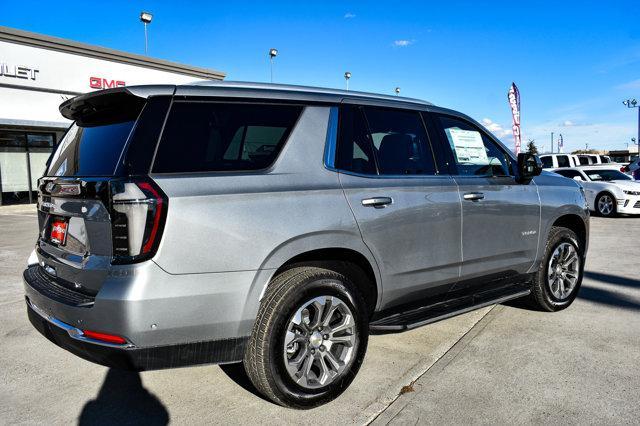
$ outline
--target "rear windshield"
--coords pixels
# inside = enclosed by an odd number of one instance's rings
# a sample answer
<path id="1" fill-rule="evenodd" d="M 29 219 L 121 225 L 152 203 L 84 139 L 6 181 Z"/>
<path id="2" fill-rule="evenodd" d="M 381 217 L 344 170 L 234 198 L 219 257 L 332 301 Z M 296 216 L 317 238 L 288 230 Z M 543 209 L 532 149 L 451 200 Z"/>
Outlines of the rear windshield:
<path id="1" fill-rule="evenodd" d="M 272 164 L 286 141 L 302 110 L 302 106 L 288 105 L 197 102 L 175 102 L 171 108 L 157 153 L 152 172 L 161 173 L 256 170 L 268 167 Z"/>
<path id="2" fill-rule="evenodd" d="M 110 176 L 115 172 L 118 161 L 134 124 L 136 120 L 91 127 L 81 127 L 74 123 L 60 142 L 53 155 L 46 173 L 47 176 Z"/>

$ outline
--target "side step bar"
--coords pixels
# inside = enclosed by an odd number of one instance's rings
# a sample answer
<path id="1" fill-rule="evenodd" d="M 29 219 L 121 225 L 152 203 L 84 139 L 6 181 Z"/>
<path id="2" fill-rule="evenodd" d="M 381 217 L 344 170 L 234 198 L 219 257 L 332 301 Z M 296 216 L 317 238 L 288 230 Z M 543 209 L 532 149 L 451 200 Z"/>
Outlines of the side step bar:
<path id="1" fill-rule="evenodd" d="M 382 334 L 406 331 L 462 314 L 494 304 L 497 304 L 529 295 L 532 291 L 529 289 L 521 290 L 507 294 L 497 295 L 494 293 L 492 298 L 484 297 L 480 295 L 469 296 L 437 303 L 384 317 L 370 323 L 370 332 L 373 334 Z"/>

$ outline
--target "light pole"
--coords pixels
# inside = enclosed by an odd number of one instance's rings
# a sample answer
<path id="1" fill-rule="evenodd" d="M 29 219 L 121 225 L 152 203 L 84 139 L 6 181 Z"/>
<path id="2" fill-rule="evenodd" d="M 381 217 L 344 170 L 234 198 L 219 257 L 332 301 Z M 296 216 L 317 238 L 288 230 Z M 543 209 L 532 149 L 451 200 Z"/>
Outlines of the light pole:
<path id="1" fill-rule="evenodd" d="M 348 92 L 349 88 L 349 79 L 350 79 L 352 75 L 351 72 L 347 71 L 344 73 L 344 77 L 346 82 L 346 89 Z"/>
<path id="2" fill-rule="evenodd" d="M 554 132 L 551 132 L 551 153 L 555 152 L 554 151 L 553 144 L 554 146 Z"/>
<path id="3" fill-rule="evenodd" d="M 628 108 L 638 108 L 638 136 L 637 140 L 638 156 L 640 159 L 640 106 L 638 105 L 638 101 L 635 99 L 628 99 L 623 101 L 623 105 L 624 105 Z"/>
<path id="4" fill-rule="evenodd" d="M 271 83 L 273 83 L 273 63 L 274 59 L 277 55 L 278 54 L 278 50 L 274 48 L 271 48 L 269 51 L 270 63 L 270 69 Z"/>
<path id="5" fill-rule="evenodd" d="M 401 88 L 400 90 L 400 87 L 395 87 L 394 91 L 397 97 L 398 96 L 399 96 Z"/>
<path id="6" fill-rule="evenodd" d="M 148 45 L 147 28 L 147 24 L 151 23 L 153 16 L 152 14 L 148 12 L 142 11 L 140 15 L 140 21 L 143 22 L 144 26 L 145 40 L 145 55 L 149 54 L 148 53 Z"/>

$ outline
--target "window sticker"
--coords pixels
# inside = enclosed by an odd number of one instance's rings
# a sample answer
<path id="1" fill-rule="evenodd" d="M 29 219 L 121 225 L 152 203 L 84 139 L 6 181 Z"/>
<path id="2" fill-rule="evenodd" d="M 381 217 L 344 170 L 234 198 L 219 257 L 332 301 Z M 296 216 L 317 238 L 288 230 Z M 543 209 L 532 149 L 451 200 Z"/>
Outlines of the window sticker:
<path id="1" fill-rule="evenodd" d="M 476 131 L 463 130 L 455 128 L 449 128 L 445 130 L 456 157 L 457 164 L 489 165 L 490 164 L 482 138 L 481 134 Z"/>

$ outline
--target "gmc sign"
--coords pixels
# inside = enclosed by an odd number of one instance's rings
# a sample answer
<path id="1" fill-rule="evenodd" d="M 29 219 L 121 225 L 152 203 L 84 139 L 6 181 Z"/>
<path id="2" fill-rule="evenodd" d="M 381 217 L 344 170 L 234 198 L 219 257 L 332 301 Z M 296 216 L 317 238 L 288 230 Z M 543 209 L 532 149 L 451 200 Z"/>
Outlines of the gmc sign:
<path id="1" fill-rule="evenodd" d="M 109 80 L 104 78 L 98 77 L 90 77 L 89 85 L 93 89 L 103 89 L 119 87 L 125 86 L 125 82 L 117 80 Z"/>

